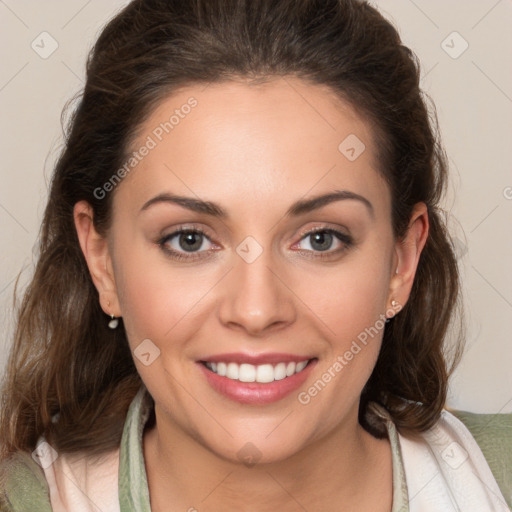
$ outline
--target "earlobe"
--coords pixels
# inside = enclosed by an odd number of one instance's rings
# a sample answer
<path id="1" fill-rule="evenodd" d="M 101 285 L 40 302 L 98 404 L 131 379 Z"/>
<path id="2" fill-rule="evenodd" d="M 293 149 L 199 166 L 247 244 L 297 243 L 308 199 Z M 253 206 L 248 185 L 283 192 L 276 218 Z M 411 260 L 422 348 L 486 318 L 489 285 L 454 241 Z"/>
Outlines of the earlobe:
<path id="1" fill-rule="evenodd" d="M 396 242 L 395 249 L 395 266 L 390 280 L 389 301 L 393 300 L 399 303 L 403 307 L 408 300 L 414 281 L 420 257 L 426 243 L 429 229 L 428 210 L 425 203 L 417 203 L 414 207 L 412 212 L 408 230 L 404 237 Z"/>
<path id="2" fill-rule="evenodd" d="M 110 253 L 107 240 L 96 231 L 94 224 L 94 213 L 92 207 L 85 201 L 80 201 L 74 205 L 74 222 L 82 252 L 86 260 L 91 277 L 100 297 L 100 302 L 103 309 L 107 315 L 121 316 L 118 300 Z"/>

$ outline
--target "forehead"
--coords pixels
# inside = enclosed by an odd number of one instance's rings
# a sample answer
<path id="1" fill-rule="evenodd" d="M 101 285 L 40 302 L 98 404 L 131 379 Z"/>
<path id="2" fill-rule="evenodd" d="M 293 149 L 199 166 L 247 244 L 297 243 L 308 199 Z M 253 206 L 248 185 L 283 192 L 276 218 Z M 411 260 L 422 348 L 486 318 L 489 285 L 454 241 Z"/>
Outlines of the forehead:
<path id="1" fill-rule="evenodd" d="M 342 188 L 364 195 L 373 195 L 375 201 L 385 201 L 388 193 L 386 184 L 378 171 L 378 162 L 372 126 L 359 115 L 352 106 L 340 99 L 327 87 L 307 83 L 296 78 L 280 78 L 256 85 L 241 81 L 233 81 L 210 84 L 195 84 L 182 89 L 163 100 L 141 126 L 130 150 L 139 154 L 138 160 L 120 188 L 128 189 L 120 194 L 140 205 L 152 195 L 165 192 L 193 195 L 218 202 L 236 204 L 240 197 L 288 202 L 304 196 Z"/>

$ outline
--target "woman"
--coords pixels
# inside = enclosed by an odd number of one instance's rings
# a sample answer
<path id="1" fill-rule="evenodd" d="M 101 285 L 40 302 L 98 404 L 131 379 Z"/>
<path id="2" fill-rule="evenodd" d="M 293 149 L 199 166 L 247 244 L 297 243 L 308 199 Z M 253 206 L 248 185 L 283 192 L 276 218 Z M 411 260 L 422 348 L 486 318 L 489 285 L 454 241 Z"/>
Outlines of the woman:
<path id="1" fill-rule="evenodd" d="M 395 29 L 372 7 L 356 0 L 196 0 L 192 2 L 140 0 L 131 3 L 103 30 L 88 61 L 87 82 L 53 178 L 41 236 L 40 258 L 22 304 L 4 391 L 1 428 L 3 455 L 2 510 L 153 510 L 340 510 L 383 511 L 507 510 L 510 504 L 511 418 L 457 414 L 467 426 L 444 409 L 448 376 L 461 351 L 458 345 L 449 359 L 443 342 L 459 298 L 457 266 L 438 204 L 445 186 L 446 165 L 418 85 L 418 70 L 412 53 L 402 45 Z"/>

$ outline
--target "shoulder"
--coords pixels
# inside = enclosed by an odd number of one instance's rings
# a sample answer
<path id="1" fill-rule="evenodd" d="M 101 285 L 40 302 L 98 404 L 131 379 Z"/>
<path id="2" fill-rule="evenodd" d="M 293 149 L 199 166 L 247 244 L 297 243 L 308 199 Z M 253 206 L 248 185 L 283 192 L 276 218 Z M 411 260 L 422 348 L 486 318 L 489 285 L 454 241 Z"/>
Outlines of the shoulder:
<path id="1" fill-rule="evenodd" d="M 4 463 L 0 469 L 0 512 L 24 512 L 28 511 L 47 512 L 67 510 L 93 511 L 97 509 L 93 503 L 102 503 L 108 511 L 119 511 L 118 490 L 118 475 L 119 449 L 99 455 L 91 455 L 82 453 L 70 454 L 61 454 L 45 463 L 42 468 L 34 461 L 28 453 L 16 453 Z"/>
<path id="2" fill-rule="evenodd" d="M 508 414 L 478 414 L 465 411 L 453 410 L 448 410 L 444 414 L 451 414 L 461 421 L 470 433 L 477 443 L 485 458 L 506 500 L 512 507 L 512 413 Z"/>
<path id="3" fill-rule="evenodd" d="M 475 434 L 453 413 L 443 409 L 439 418 L 431 428 L 420 432 L 403 431 L 398 433 L 399 445 L 410 503 L 414 505 L 411 510 L 431 510 L 432 502 L 437 504 L 436 510 L 451 510 L 456 508 L 465 512 L 497 511 L 512 510 L 512 499 L 510 449 L 502 446 L 503 453 L 493 459 L 491 455 L 484 445 L 480 446 L 477 441 L 487 437 L 487 444 L 495 449 L 509 437 L 508 421 L 511 415 L 504 415 L 494 420 L 495 425 L 500 425 L 496 432 L 489 431 L 485 432 L 483 426 L 489 423 L 490 417 L 479 418 L 481 427 L 478 431 L 471 425 Z"/>
<path id="4" fill-rule="evenodd" d="M 1 463 L 0 468 L 0 510 L 3 512 L 12 512 L 32 510 L 40 512 L 51 512 L 52 509 L 50 501 L 48 485 L 43 470 L 32 458 L 29 453 L 21 452 L 17 452 Z"/>

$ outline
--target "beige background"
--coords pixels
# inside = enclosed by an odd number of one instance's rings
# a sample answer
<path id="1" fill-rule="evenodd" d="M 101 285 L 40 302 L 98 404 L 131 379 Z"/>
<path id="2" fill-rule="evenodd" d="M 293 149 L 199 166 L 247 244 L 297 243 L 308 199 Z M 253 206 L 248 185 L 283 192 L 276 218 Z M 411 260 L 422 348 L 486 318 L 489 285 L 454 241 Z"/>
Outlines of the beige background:
<path id="1" fill-rule="evenodd" d="M 422 64 L 424 89 L 436 103 L 445 146 L 450 157 L 452 177 L 449 197 L 445 205 L 451 216 L 451 227 L 456 235 L 464 281 L 468 334 L 466 354 L 451 384 L 449 406 L 480 412 L 512 412 L 512 341 L 510 331 L 512 316 L 512 61 L 511 0 L 381 0 L 372 2 L 398 26 L 405 43 L 417 53 Z M 82 88 L 86 54 L 105 21 L 127 2 L 119 0 L 0 0 L 0 51 L 2 62 L 0 77 L 1 136 L 0 141 L 0 323 L 3 327 L 0 340 L 0 369 L 4 365 L 12 331 L 12 299 L 15 277 L 22 270 L 21 283 L 25 283 L 33 265 L 33 251 L 45 202 L 47 181 L 61 143 L 60 113 L 65 102 Z M 45 60 L 31 48 L 32 41 L 39 42 L 39 52 L 51 50 L 52 37 L 59 47 Z M 51 36 L 39 36 L 45 30 Z M 41 37 L 47 38 L 42 49 Z"/>

